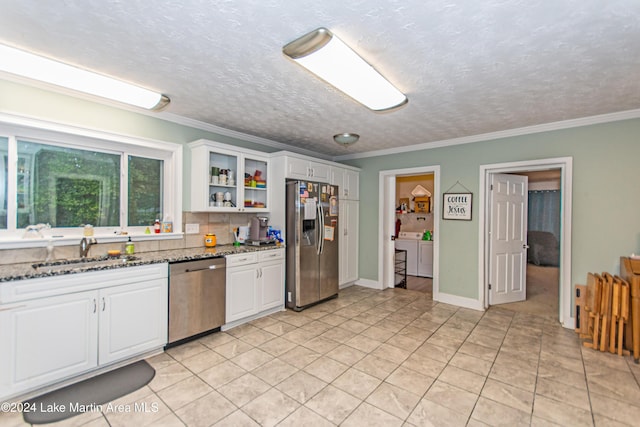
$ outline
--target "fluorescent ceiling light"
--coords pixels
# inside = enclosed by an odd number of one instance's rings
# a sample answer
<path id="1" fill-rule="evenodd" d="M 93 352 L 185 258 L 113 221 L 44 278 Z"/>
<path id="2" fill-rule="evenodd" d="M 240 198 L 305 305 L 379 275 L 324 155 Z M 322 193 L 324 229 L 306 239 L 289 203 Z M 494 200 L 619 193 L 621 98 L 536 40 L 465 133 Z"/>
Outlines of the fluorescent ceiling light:
<path id="1" fill-rule="evenodd" d="M 374 111 L 382 111 L 397 108 L 407 103 L 407 97 L 395 87 L 342 41 L 325 28 L 319 28 L 283 46 L 283 52 L 299 64 L 362 104 Z"/>
<path id="2" fill-rule="evenodd" d="M 163 108 L 171 101 L 164 95 L 118 80 L 33 54 L 0 44 L 0 70 L 5 72 L 74 90 L 148 109 L 158 110 Z"/>

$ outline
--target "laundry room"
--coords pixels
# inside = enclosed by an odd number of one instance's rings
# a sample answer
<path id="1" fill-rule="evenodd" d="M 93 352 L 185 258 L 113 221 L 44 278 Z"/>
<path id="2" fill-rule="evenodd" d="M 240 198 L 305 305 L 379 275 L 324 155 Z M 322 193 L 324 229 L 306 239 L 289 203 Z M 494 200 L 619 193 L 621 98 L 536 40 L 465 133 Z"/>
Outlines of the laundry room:
<path id="1" fill-rule="evenodd" d="M 395 249 L 406 250 L 406 276 L 433 278 L 433 244 L 434 236 L 433 231 L 434 225 L 433 210 L 434 174 L 420 174 L 422 175 L 396 176 L 396 220 Z"/>

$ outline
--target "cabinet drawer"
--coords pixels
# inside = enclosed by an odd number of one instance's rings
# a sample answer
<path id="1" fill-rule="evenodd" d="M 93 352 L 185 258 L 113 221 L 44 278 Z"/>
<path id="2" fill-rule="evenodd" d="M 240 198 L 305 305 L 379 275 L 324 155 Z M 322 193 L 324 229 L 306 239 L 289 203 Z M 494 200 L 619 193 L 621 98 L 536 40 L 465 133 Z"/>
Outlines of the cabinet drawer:
<path id="1" fill-rule="evenodd" d="M 259 261 L 263 262 L 264 261 L 268 261 L 282 259 L 284 258 L 284 250 L 282 249 L 279 249 L 275 250 L 268 250 L 260 252 L 259 253 Z"/>
<path id="2" fill-rule="evenodd" d="M 230 267 L 249 264 L 258 263 L 258 253 L 243 253 L 245 254 L 227 255 L 226 258 L 226 264 L 227 268 Z"/>

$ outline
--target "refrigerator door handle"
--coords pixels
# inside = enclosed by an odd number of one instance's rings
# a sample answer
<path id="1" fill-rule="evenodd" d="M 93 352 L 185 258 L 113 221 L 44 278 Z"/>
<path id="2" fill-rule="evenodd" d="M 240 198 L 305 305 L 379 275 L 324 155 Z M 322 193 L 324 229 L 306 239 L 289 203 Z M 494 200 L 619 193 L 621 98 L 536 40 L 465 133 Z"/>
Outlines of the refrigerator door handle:
<path id="1" fill-rule="evenodd" d="M 324 212 L 324 210 L 321 204 L 318 205 L 319 208 L 320 226 L 320 250 L 319 254 L 322 254 L 324 249 L 325 233 Z"/>
<path id="2" fill-rule="evenodd" d="M 316 251 L 317 255 L 321 255 L 322 230 L 321 223 L 323 219 L 321 215 L 321 210 L 320 204 L 316 204 L 316 239 L 317 237 L 316 246 Z"/>

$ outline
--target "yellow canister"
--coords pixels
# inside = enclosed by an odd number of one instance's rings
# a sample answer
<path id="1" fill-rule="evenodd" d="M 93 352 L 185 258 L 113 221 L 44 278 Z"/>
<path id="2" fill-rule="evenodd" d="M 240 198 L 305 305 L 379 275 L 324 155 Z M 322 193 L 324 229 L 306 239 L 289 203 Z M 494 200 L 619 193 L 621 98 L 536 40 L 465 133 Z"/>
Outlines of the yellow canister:
<path id="1" fill-rule="evenodd" d="M 215 247 L 216 245 L 216 235 L 214 234 L 208 233 L 210 234 L 206 234 L 204 239 L 205 247 Z"/>

